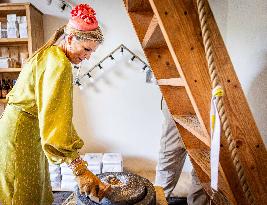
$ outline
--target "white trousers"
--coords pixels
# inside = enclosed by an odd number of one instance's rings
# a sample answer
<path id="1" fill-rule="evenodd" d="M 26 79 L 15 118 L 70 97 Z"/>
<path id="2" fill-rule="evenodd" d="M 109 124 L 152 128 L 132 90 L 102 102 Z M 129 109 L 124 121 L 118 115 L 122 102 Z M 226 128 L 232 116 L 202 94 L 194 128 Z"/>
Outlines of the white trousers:
<path id="1" fill-rule="evenodd" d="M 162 111 L 164 118 L 163 131 L 160 143 L 160 149 L 158 162 L 156 170 L 156 177 L 155 184 L 163 187 L 166 198 L 169 198 L 179 179 L 185 160 L 187 152 L 182 141 L 181 136 L 170 113 L 168 109 L 165 101 L 163 99 L 162 104 Z M 192 174 L 192 183 L 187 197 L 187 201 L 188 205 L 208 205 L 209 203 L 208 198 L 199 181 L 193 169 Z"/>

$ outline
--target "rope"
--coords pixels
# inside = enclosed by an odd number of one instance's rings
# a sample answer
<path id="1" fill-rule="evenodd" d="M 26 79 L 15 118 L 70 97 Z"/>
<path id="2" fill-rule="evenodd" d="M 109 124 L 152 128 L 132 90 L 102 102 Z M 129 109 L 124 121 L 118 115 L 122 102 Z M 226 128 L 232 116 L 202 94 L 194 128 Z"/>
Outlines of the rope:
<path id="1" fill-rule="evenodd" d="M 218 110 L 225 136 L 227 140 L 229 150 L 231 153 L 231 157 L 239 178 L 241 185 L 246 197 L 249 204 L 251 205 L 255 205 L 255 201 L 253 197 L 251 192 L 244 174 L 244 169 L 240 162 L 239 157 L 237 151 L 236 144 L 233 138 L 228 118 L 225 112 L 225 109 L 223 101 L 223 97 L 218 97 L 218 100 L 216 106 Z M 205 7 L 206 0 L 197 0 L 197 6 L 199 18 L 202 34 L 204 47 L 205 49 L 206 57 L 208 64 L 209 73 L 211 78 L 212 86 L 213 90 L 219 84 L 219 80 L 214 59 L 211 40 L 210 33 L 207 22 L 207 15 Z"/>

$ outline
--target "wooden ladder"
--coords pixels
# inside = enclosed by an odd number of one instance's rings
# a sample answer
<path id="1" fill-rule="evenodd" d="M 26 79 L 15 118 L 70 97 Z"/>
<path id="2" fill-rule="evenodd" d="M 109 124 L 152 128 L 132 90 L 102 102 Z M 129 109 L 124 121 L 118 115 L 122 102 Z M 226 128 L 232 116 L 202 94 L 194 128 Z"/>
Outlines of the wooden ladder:
<path id="1" fill-rule="evenodd" d="M 196 0 L 124 0 L 128 13 L 156 79 L 163 82 L 160 88 L 178 128 L 194 168 L 206 192 L 211 196 L 210 179 L 210 152 L 209 117 L 211 94 L 212 89 L 207 64 L 199 20 L 197 11 Z M 210 28 L 213 50 L 219 78 L 225 93 L 224 99 L 225 107 L 230 123 L 240 160 L 243 166 L 245 176 L 254 199 L 254 204 L 262 205 L 267 204 L 267 154 L 265 146 L 256 125 L 237 77 L 209 5 L 207 5 L 208 24 Z M 250 204 L 246 198 L 232 160 L 226 139 L 222 136 L 221 141 L 219 175 L 219 187 L 220 193 L 213 200 L 213 204 L 240 204 L 245 205 Z M 177 86 L 168 86 L 168 84 L 176 81 Z"/>

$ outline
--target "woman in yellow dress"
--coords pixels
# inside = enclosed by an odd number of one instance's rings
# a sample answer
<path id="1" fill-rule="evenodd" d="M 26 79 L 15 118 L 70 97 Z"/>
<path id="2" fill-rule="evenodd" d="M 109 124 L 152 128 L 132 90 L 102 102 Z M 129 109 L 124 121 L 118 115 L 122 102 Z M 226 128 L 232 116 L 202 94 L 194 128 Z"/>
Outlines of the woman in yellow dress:
<path id="1" fill-rule="evenodd" d="M 47 159 L 54 163 L 58 164 L 66 162 L 73 171 L 78 183 L 81 192 L 87 194 L 93 194 L 101 199 L 108 188 L 101 183 L 99 179 L 88 170 L 86 164 L 80 157 L 77 150 L 83 146 L 83 142 L 77 134 L 73 126 L 72 121 L 73 110 L 72 105 L 72 70 L 71 63 L 78 64 L 83 60 L 90 58 L 91 53 L 95 51 L 100 43 L 104 40 L 95 15 L 94 10 L 86 4 L 82 4 L 75 7 L 71 13 L 72 16 L 67 25 L 57 30 L 53 37 L 41 48 L 32 56 L 28 60 L 24 65 L 15 86 L 7 96 L 8 102 L 5 110 L 0 119 L 0 204 L 5 205 L 51 205 L 53 201 L 48 169 L 48 163 Z M 58 41 L 58 46 L 54 45 Z"/>

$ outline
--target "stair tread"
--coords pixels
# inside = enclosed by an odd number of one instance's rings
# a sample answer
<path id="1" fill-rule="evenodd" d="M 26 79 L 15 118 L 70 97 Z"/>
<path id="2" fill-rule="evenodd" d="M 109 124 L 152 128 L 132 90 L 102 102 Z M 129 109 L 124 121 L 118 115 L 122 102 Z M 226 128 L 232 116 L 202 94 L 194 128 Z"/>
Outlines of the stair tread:
<path id="1" fill-rule="evenodd" d="M 131 19 L 132 23 L 140 42 L 142 42 L 144 38 L 151 21 L 151 20 L 153 17 L 153 12 L 149 12 L 139 11 L 137 12 L 128 12 L 129 15 Z"/>
<path id="2" fill-rule="evenodd" d="M 167 46 L 166 42 L 162 33 L 156 17 L 154 14 L 153 18 L 152 18 L 147 30 L 142 42 L 142 46 L 144 49 L 149 48 L 156 48 L 167 47 Z"/>
<path id="3" fill-rule="evenodd" d="M 185 83 L 183 79 L 181 78 L 168 78 L 166 79 L 158 79 L 157 81 L 158 85 L 164 86 L 168 86 L 183 87 L 185 86 Z"/>
<path id="4" fill-rule="evenodd" d="M 202 129 L 202 127 L 196 115 L 173 115 L 173 119 L 176 120 L 174 121 L 184 127 L 186 129 L 203 142 L 208 146 L 210 146 L 210 144 L 208 136 L 206 136 Z"/>

